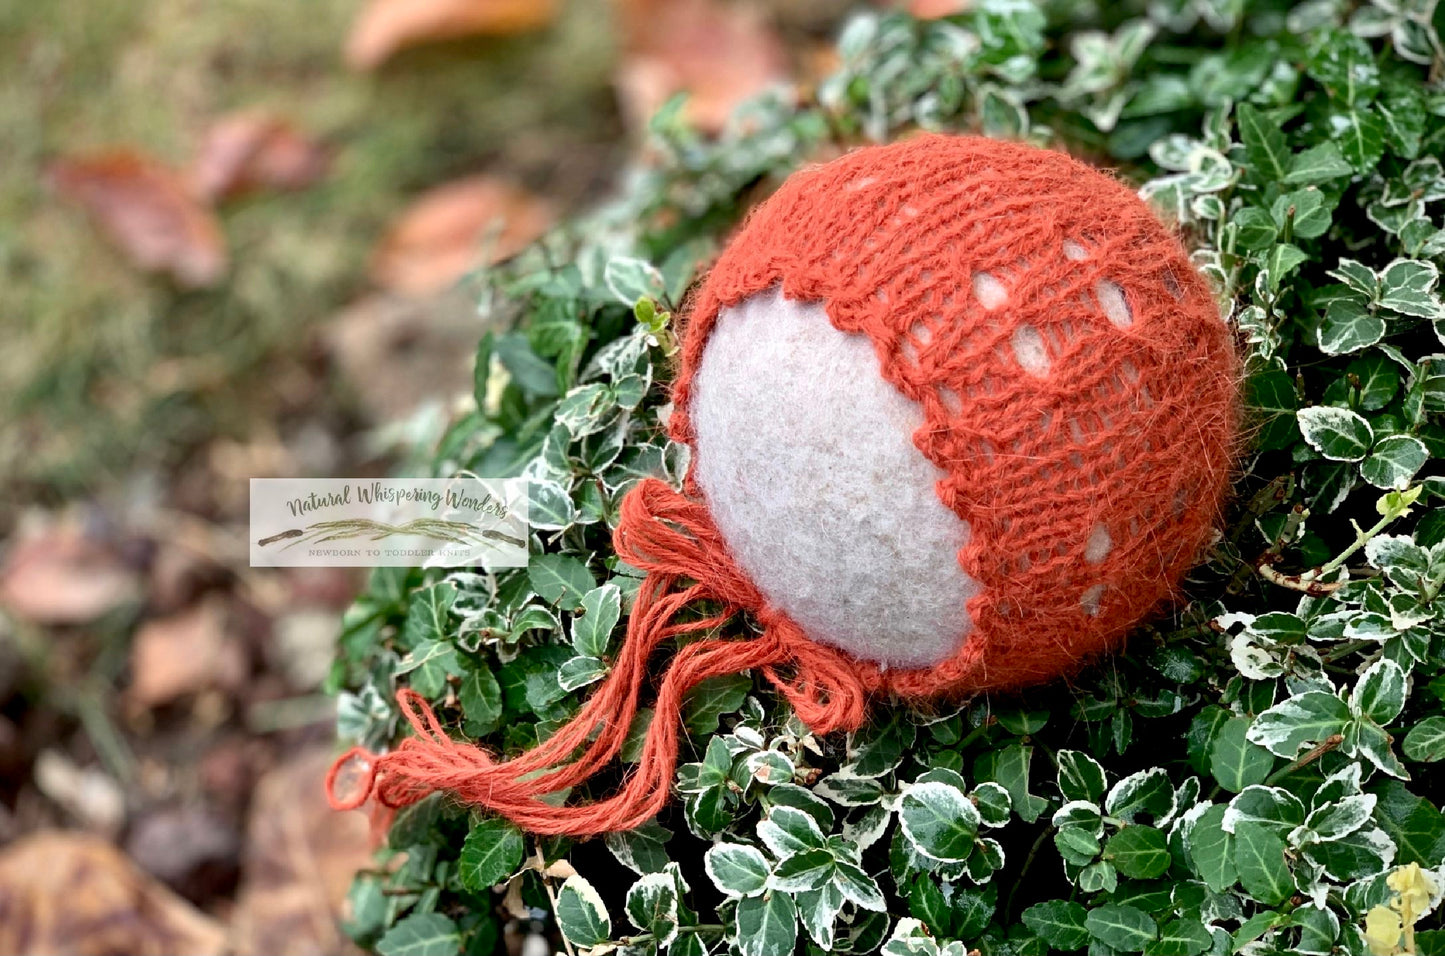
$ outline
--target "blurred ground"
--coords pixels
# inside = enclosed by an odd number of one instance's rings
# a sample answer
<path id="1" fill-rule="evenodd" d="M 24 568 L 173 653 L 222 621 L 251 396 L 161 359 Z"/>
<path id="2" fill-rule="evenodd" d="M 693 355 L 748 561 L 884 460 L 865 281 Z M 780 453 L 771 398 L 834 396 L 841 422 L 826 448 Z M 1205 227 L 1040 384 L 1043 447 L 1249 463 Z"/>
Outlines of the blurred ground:
<path id="1" fill-rule="evenodd" d="M 848 4 L 830 0 L 141 0 L 122 2 L 0 0 L 0 558 L 0 953 L 334 953 L 348 950 L 336 922 L 351 873 L 369 860 L 365 821 L 324 809 L 319 782 L 333 748 L 333 705 L 321 692 L 341 614 L 360 581 L 347 570 L 250 570 L 244 538 L 249 477 L 383 473 L 408 440 L 425 435 L 469 389 L 476 289 L 457 277 L 517 248 L 551 222 L 603 195 L 637 145 L 647 115 L 677 90 L 692 91 L 689 114 L 701 125 L 718 125 L 736 100 L 786 75 L 831 35 Z"/>
<path id="2" fill-rule="evenodd" d="M 388 223 L 421 189 L 479 170 L 517 183 L 564 209 L 595 193 L 616 166 L 621 137 L 611 79 L 615 40 L 602 0 L 575 0 L 543 31 L 403 51 L 376 73 L 360 74 L 342 66 L 343 41 L 361 5 L 355 0 L 132 0 L 123 4 L 65 0 L 36 4 L 8 0 L 0 6 L 0 318 L 7 347 L 0 354 L 0 410 L 9 424 L 0 440 L 0 470 L 11 487 L 43 499 L 99 490 L 116 477 L 117 467 L 174 467 L 213 436 L 243 436 L 259 420 L 282 422 L 315 404 L 316 390 L 330 384 L 306 333 L 365 288 L 367 259 Z M 194 160 L 216 122 L 244 111 L 274 114 L 330 157 L 327 170 L 309 189 L 259 192 L 223 204 L 217 221 L 229 252 L 229 267 L 214 288 L 189 289 L 141 274 L 70 204 L 59 202 L 45 179 L 56 163 L 117 149 L 137 150 L 181 171 Z"/>

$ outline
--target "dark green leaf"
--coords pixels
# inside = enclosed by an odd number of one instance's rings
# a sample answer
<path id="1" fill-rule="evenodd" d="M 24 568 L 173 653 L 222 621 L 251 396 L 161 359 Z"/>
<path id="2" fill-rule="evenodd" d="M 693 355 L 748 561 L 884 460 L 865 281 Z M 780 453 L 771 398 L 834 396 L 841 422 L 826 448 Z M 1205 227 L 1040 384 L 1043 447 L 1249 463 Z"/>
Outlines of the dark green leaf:
<path id="1" fill-rule="evenodd" d="M 739 901 L 735 916 L 738 947 L 744 956 L 791 956 L 796 943 L 798 920 L 795 906 L 791 897 L 784 892 L 774 891 L 761 896 L 748 897 Z"/>
<path id="2" fill-rule="evenodd" d="M 1263 826 L 1249 821 L 1240 821 L 1234 826 L 1235 862 L 1240 883 L 1252 897 L 1269 906 L 1274 906 L 1284 901 L 1293 891 L 1293 883 L 1285 857 L 1285 845 L 1282 839 Z"/>
<path id="3" fill-rule="evenodd" d="M 575 946 L 591 947 L 607 940 L 611 934 L 611 923 L 603 900 L 593 887 L 579 875 L 567 877 L 557 894 L 556 917 L 560 930 Z"/>
<path id="4" fill-rule="evenodd" d="M 899 819 L 905 833 L 916 850 L 931 859 L 947 862 L 958 862 L 969 858 L 981 820 L 977 810 L 964 794 L 955 787 L 940 782 L 927 782 L 914 785 L 904 792 L 899 805 Z"/>
<path id="5" fill-rule="evenodd" d="M 1250 164 L 1259 176 L 1267 181 L 1280 181 L 1288 174 L 1292 162 L 1284 135 L 1276 122 L 1266 116 L 1249 103 L 1241 103 L 1236 113 L 1240 132 Z"/>
<path id="6" fill-rule="evenodd" d="M 520 864 L 524 848 L 522 833 L 512 824 L 502 820 L 490 819 L 481 821 L 472 827 L 464 842 L 458 866 L 458 873 L 463 886 L 479 893 L 511 876 Z"/>
<path id="7" fill-rule="evenodd" d="M 1226 790 L 1236 793 L 1253 784 L 1262 783 L 1268 776 L 1274 764 L 1274 757 L 1265 749 L 1249 741 L 1247 735 L 1250 728 L 1250 719 L 1243 717 L 1234 717 L 1225 723 L 1215 736 L 1211 752 L 1211 771 L 1217 782 Z"/>
<path id="8" fill-rule="evenodd" d="M 1352 170 L 1350 164 L 1345 161 L 1338 146 L 1332 142 L 1327 142 L 1306 150 L 1294 156 L 1290 170 L 1284 181 L 1291 184 L 1317 184 L 1327 182 L 1350 174 Z"/>
<path id="9" fill-rule="evenodd" d="M 1169 868 L 1171 859 L 1164 833 L 1154 828 L 1145 826 L 1127 826 L 1111 837 L 1104 848 L 1104 858 L 1112 862 L 1120 874 L 1131 878 L 1148 879 L 1163 875 Z"/>
<path id="10" fill-rule="evenodd" d="M 1398 847 L 1397 864 L 1418 863 L 1423 866 L 1434 866 L 1445 854 L 1445 815 L 1429 801 L 1410 792 L 1405 785 L 1397 781 L 1386 781 L 1380 791 L 1380 799 L 1375 809 L 1374 820 L 1390 837 Z"/>
<path id="11" fill-rule="evenodd" d="M 1176 919 L 1160 928 L 1158 939 L 1145 945 L 1144 952 L 1145 956 L 1196 956 L 1208 949 L 1212 945 L 1213 937 L 1200 921 L 1191 919 Z"/>
<path id="12" fill-rule="evenodd" d="M 1407 759 L 1419 762 L 1434 762 L 1445 759 L 1445 716 L 1432 716 L 1413 727 L 1405 737 L 1402 748 Z"/>
<path id="13" fill-rule="evenodd" d="M 458 696 L 464 715 L 463 731 L 470 737 L 481 737 L 493 732 L 499 725 L 503 708 L 502 692 L 496 678 L 488 667 L 482 665 L 468 672 L 459 689 Z"/>
<path id="14" fill-rule="evenodd" d="M 1032 823 L 1048 806 L 1047 801 L 1029 792 L 1033 747 L 1020 743 L 1015 743 L 999 749 L 987 752 L 975 763 L 975 774 L 979 779 L 997 782 L 1009 791 L 1015 813 L 1026 823 Z"/>
<path id="15" fill-rule="evenodd" d="M 1226 808 L 1220 805 L 1213 805 L 1200 816 L 1192 829 L 1189 840 L 1189 851 L 1195 870 L 1203 881 L 1216 893 L 1222 893 L 1237 880 L 1237 871 L 1234 860 L 1234 836 L 1224 830 L 1222 826 Z"/>
<path id="16" fill-rule="evenodd" d="M 1275 219 L 1268 211 L 1255 207 L 1246 207 L 1234 216 L 1233 221 L 1238 230 L 1238 244 L 1242 249 L 1254 251 L 1268 249 L 1276 240 L 1280 231 Z"/>
<path id="17" fill-rule="evenodd" d="M 1340 144 L 1342 155 L 1357 173 L 1365 174 L 1373 170 L 1379 162 L 1384 150 L 1384 135 L 1383 124 L 1376 113 L 1366 108 L 1333 115 L 1330 119 L 1331 134 L 1335 142 Z"/>
<path id="18" fill-rule="evenodd" d="M 455 921 L 441 914 L 435 913 L 419 913 L 405 917 L 394 925 L 377 944 L 377 952 L 383 956 L 456 956 L 460 948 L 460 933 Z"/>
<path id="19" fill-rule="evenodd" d="M 1053 948 L 1062 951 L 1070 951 L 1082 948 L 1090 940 L 1090 931 L 1086 925 L 1087 911 L 1081 904 L 1070 901 L 1057 900 L 1036 904 L 1022 911 L 1022 919 L 1025 925 Z"/>
<path id="20" fill-rule="evenodd" d="M 494 352 L 503 366 L 517 385 L 530 394 L 543 397 L 555 396 L 559 394 L 556 370 L 553 365 L 540 357 L 533 350 L 525 334 L 516 331 L 504 333 L 497 338 Z"/>
<path id="21" fill-rule="evenodd" d="M 528 567 L 528 575 L 533 588 L 547 603 L 560 604 L 568 609 L 579 607 L 585 595 L 596 587 L 595 579 L 585 565 L 575 557 L 563 554 L 549 553 L 533 557 Z"/>
<path id="22" fill-rule="evenodd" d="M 1089 911 L 1086 918 L 1087 931 L 1096 940 L 1120 952 L 1139 952 L 1157 936 L 1157 924 L 1147 913 L 1133 906 L 1106 904 Z"/>
<path id="23" fill-rule="evenodd" d="M 425 641 L 446 642 L 453 636 L 450 621 L 450 610 L 457 596 L 456 586 L 450 582 L 444 581 L 415 592 L 411 595 L 402 635 L 404 646 L 412 648 Z"/>
<path id="24" fill-rule="evenodd" d="M 1341 28 L 1322 35 L 1312 51 L 1306 65 L 1307 72 L 1324 86 L 1333 98 L 1348 106 L 1366 103 L 1378 94 L 1380 87 L 1380 76 L 1371 49 L 1363 39 Z"/>
<path id="25" fill-rule="evenodd" d="M 744 674 L 729 674 L 707 678 L 691 689 L 686 695 L 683 713 L 683 723 L 692 734 L 706 734 L 716 731 L 722 715 L 738 711 L 752 687 L 752 679 Z"/>
<path id="26" fill-rule="evenodd" d="M 1350 410 L 1328 406 L 1315 406 L 1300 409 L 1297 414 L 1300 429 L 1306 441 L 1328 459 L 1339 461 L 1358 461 L 1364 458 L 1373 442 L 1373 433 L 1365 419 Z"/>

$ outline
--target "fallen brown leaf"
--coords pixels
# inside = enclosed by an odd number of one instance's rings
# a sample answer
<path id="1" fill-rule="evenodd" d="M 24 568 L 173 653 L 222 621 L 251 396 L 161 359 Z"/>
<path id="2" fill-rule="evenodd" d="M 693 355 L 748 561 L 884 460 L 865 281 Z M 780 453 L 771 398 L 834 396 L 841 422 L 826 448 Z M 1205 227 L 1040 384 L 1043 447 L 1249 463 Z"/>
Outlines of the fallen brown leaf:
<path id="1" fill-rule="evenodd" d="M 225 607 L 218 597 L 170 616 L 148 621 L 138 629 L 131 644 L 131 682 L 126 693 L 127 699 L 136 706 L 146 708 L 154 707 L 212 688 L 236 689 L 244 682 L 248 667 L 245 652 L 240 643 L 226 633 Z"/>
<path id="2" fill-rule="evenodd" d="M 788 78 L 784 48 L 758 8 L 712 0 L 617 0 L 624 37 L 624 60 L 616 78 L 624 114 L 633 128 L 642 129 L 655 111 L 677 92 L 689 93 L 684 113 L 691 122 L 705 130 L 719 130 L 738 103 Z"/>
<path id="3" fill-rule="evenodd" d="M 326 803 L 321 784 L 332 756 L 328 748 L 318 747 L 302 751 L 265 775 L 256 786 L 249 819 L 242 883 L 233 920 L 238 952 L 290 956 L 355 952 L 337 927 L 354 873 L 371 864 L 368 824 L 363 814 L 335 813 Z"/>
<path id="4" fill-rule="evenodd" d="M 205 200 L 215 201 L 259 189 L 299 190 L 311 185 L 324 175 L 330 159 L 322 147 L 301 133 L 285 119 L 265 113 L 251 111 L 224 117 L 210 128 L 189 168 L 188 175 L 193 193 Z"/>
<path id="5" fill-rule="evenodd" d="M 81 205 L 136 266 L 146 270 L 169 273 L 181 285 L 199 288 L 215 285 L 226 272 L 228 260 L 224 237 L 213 213 L 192 195 L 182 177 L 160 162 L 131 150 L 120 149 L 88 157 L 57 160 L 49 169 L 50 182 L 60 195 Z"/>
<path id="6" fill-rule="evenodd" d="M 912 16 L 922 19 L 934 19 L 967 12 L 971 4 L 971 0 L 910 0 L 908 7 L 909 12 Z"/>
<path id="7" fill-rule="evenodd" d="M 142 872 L 110 844 L 98 838 L 69 832 L 45 831 L 11 845 L 0 856 L 0 952 L 44 956 L 106 956 L 120 952 L 140 956 L 168 956 L 179 953 L 207 956 L 227 950 L 226 930 Z"/>
<path id="8" fill-rule="evenodd" d="M 540 29 L 553 22 L 557 14 L 557 0 L 371 0 L 370 4 L 356 17 L 346 42 L 345 59 L 355 69 L 368 70 L 377 67 L 401 49 L 422 43 L 473 36 L 507 36 Z"/>
<path id="9" fill-rule="evenodd" d="M 476 266 L 510 257 L 542 234 L 553 222 L 553 212 L 549 203 L 511 184 L 482 173 L 439 186 L 423 194 L 397 218 L 375 252 L 371 264 L 371 277 L 383 288 L 408 295 L 423 296 L 443 291 Z"/>
<path id="10" fill-rule="evenodd" d="M 0 605 L 18 617 L 37 624 L 56 625 L 77 624 L 93 620 L 129 601 L 137 599 L 139 591 L 138 577 L 105 545 L 88 537 L 78 527 L 56 523 L 28 534 L 15 543 L 0 571 Z"/>

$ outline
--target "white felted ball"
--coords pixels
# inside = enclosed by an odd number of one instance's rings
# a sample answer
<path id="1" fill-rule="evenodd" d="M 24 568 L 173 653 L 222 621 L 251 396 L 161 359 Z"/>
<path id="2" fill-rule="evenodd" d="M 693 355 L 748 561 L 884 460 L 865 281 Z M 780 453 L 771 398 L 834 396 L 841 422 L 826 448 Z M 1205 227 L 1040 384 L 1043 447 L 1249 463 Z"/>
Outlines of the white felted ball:
<path id="1" fill-rule="evenodd" d="M 821 304 L 787 300 L 776 287 L 721 310 L 698 369 L 690 408 L 695 430 L 696 475 L 712 515 L 735 560 L 765 596 L 814 639 L 887 666 L 915 668 L 938 664 L 954 655 L 972 628 L 965 604 L 980 588 L 961 568 L 957 554 L 968 539 L 969 525 L 942 504 L 934 485 L 944 474 L 913 445 L 912 434 L 925 421 L 922 409 L 881 376 L 879 359 L 868 336 L 837 331 Z"/>

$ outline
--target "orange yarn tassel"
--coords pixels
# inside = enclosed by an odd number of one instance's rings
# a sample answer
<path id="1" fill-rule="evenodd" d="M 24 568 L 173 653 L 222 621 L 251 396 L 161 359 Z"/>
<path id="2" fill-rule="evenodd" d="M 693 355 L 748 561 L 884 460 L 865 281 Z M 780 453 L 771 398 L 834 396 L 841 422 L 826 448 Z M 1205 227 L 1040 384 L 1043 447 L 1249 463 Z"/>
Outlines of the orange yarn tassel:
<path id="1" fill-rule="evenodd" d="M 652 817 L 667 803 L 678 753 L 682 707 L 688 690 L 710 677 L 759 668 L 787 697 L 807 724 L 820 733 L 860 727 L 864 719 L 867 687 L 842 653 L 810 642 L 787 617 L 764 606 L 758 592 L 731 560 L 705 509 L 656 479 L 646 479 L 624 497 L 613 545 L 631 564 L 648 572 L 632 609 L 623 646 L 611 673 L 573 719 L 531 751 L 509 761 L 498 761 L 481 748 L 451 739 L 425 699 L 411 689 L 399 689 L 396 703 L 416 734 L 381 756 L 354 747 L 335 762 L 325 782 L 332 808 L 355 809 L 374 794 L 382 806 L 399 809 L 441 789 L 452 793 L 461 801 L 501 815 L 529 832 L 550 835 L 587 835 L 634 828 Z M 583 782 L 618 756 L 636 713 L 650 655 L 667 638 L 713 629 L 741 610 L 754 611 L 765 628 L 762 636 L 746 640 L 704 639 L 683 647 L 667 668 L 654 705 L 655 713 L 637 767 L 616 794 L 594 803 L 556 806 L 540 798 Z M 683 609 L 701 600 L 720 601 L 724 609 L 710 617 L 679 623 L 675 619 Z M 363 765 L 360 782 L 344 797 L 338 783 L 341 773 L 359 761 Z M 779 669 L 790 665 L 797 671 L 791 681 Z M 683 578 L 697 582 L 680 589 Z"/>

